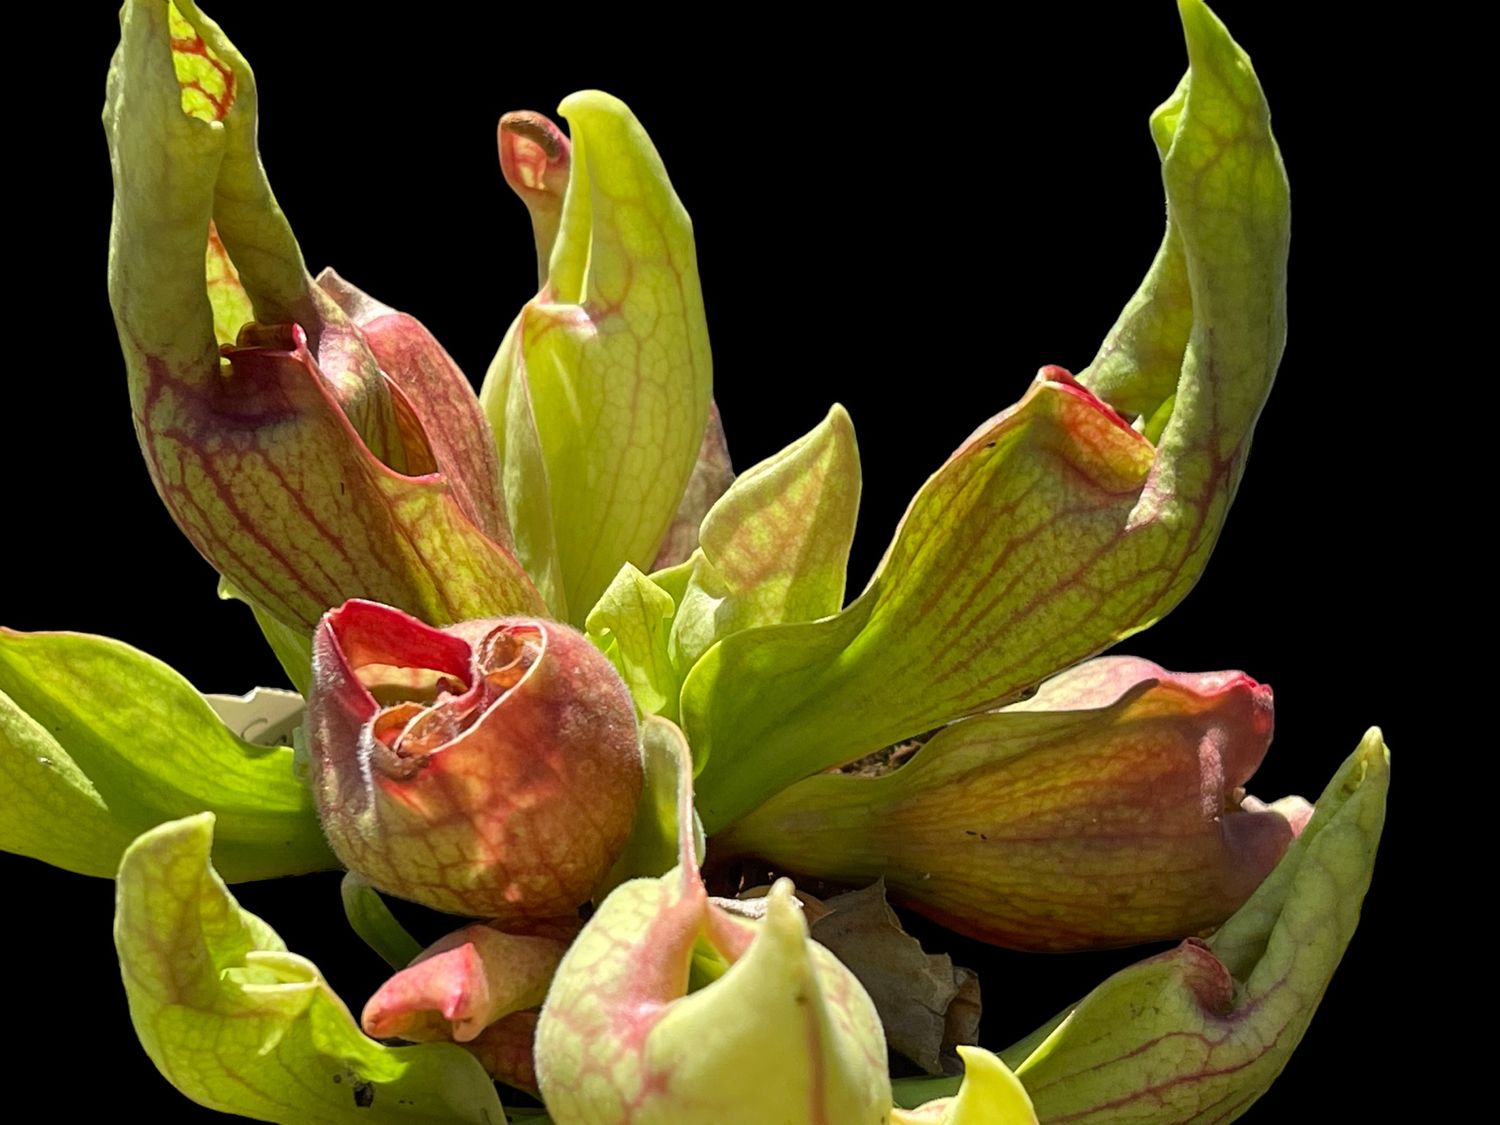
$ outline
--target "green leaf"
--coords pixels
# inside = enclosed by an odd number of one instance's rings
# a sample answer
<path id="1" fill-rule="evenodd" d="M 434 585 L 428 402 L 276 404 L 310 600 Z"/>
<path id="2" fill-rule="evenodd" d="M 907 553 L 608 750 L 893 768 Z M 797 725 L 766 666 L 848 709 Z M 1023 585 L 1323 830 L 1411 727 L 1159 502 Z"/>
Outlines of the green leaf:
<path id="1" fill-rule="evenodd" d="M 649 576 L 653 582 L 673 599 L 674 605 L 680 605 L 686 595 L 686 591 L 696 564 L 694 556 L 690 556 L 686 561 L 654 571 Z"/>
<path id="2" fill-rule="evenodd" d="M 1119 411 L 1148 420 L 1147 434 L 1160 427 L 1161 466 L 1170 466 L 1176 490 L 1190 494 L 1223 475 L 1232 491 L 1243 471 L 1251 430 L 1273 380 L 1285 342 L 1285 278 L 1289 225 L 1288 187 L 1280 155 L 1270 131 L 1269 112 L 1248 56 L 1235 44 L 1221 22 L 1198 0 L 1179 3 L 1190 62 L 1189 73 L 1151 118 L 1151 132 L 1162 157 L 1169 223 L 1156 259 L 1080 381 Z M 1142 517 L 1173 498 L 1170 493 L 1144 497 Z"/>
<path id="3" fill-rule="evenodd" d="M 518 556 L 544 599 L 553 619 L 571 620 L 554 525 L 548 462 L 541 444 L 523 352 L 518 341 L 524 320 L 518 318 L 508 329 L 481 389 L 481 401 L 496 439 L 509 520 Z"/>
<path id="4" fill-rule="evenodd" d="M 570 617 L 581 622 L 624 562 L 648 569 L 667 535 L 701 450 L 710 401 L 711 364 L 690 222 L 646 133 L 625 105 L 607 94 L 588 91 L 570 96 L 559 109 L 572 126 L 571 173 L 545 287 L 524 309 L 487 377 L 482 398 L 501 445 L 511 517 L 521 556 L 533 574 L 546 571 L 548 540 L 554 546 Z M 543 488 L 550 497 L 550 536 L 534 506 Z M 522 480 L 512 479 L 517 456 L 532 463 Z M 545 467 L 545 484 L 534 469 L 537 450 Z"/>
<path id="5" fill-rule="evenodd" d="M 683 774 L 691 769 L 691 756 L 679 728 L 667 719 L 650 714 L 641 725 L 641 738 L 645 780 L 631 835 L 594 898 L 599 902 L 615 887 L 633 878 L 654 878 L 664 875 L 680 862 L 679 812 L 682 805 L 681 795 L 686 781 Z M 695 812 L 693 843 L 697 859 L 701 862 L 705 851 L 705 842 L 701 826 Z"/>
<path id="6" fill-rule="evenodd" d="M 111 876 L 126 845 L 140 832 L 161 822 L 205 810 L 216 812 L 220 823 L 215 859 L 230 880 L 243 881 L 338 867 L 324 841 L 310 794 L 293 774 L 291 748 L 255 746 L 232 733 L 191 685 L 161 662 L 116 640 L 74 633 L 22 633 L 0 629 L 0 760 L 5 774 L 15 780 L 16 799 L 0 802 L 0 846 L 82 873 Z"/>
<path id="7" fill-rule="evenodd" d="M 958 1046 L 957 1050 L 964 1062 L 963 1079 L 911 1080 L 893 1082 L 893 1099 L 898 1106 L 913 1104 L 907 1100 L 914 1094 L 936 1098 L 911 1111 L 895 1108 L 890 1119 L 891 1125 L 1037 1125 L 1038 1118 L 1027 1092 L 1002 1059 L 985 1049 L 973 1046 Z"/>
<path id="8" fill-rule="evenodd" d="M 848 557 L 853 538 L 860 491 L 860 467 L 852 423 L 843 408 L 835 404 L 821 424 L 803 438 L 742 474 L 704 516 L 700 531 L 700 553 L 672 626 L 672 653 L 676 666 L 686 672 L 717 639 L 746 628 L 826 617 L 842 608 Z"/>
<path id="9" fill-rule="evenodd" d="M 27 714 L 6 694 L 0 691 L 0 767 L 8 781 L 7 797 L 0 809 L 0 850 L 22 854 L 80 874 L 110 877 L 134 832 L 114 817 L 106 801 L 89 778 L 40 723 Z"/>
<path id="10" fill-rule="evenodd" d="M 334 276 L 314 284 L 264 174 L 256 147 L 256 79 L 234 45 L 188 0 L 175 8 L 161 0 L 129 0 L 122 9 L 121 41 L 111 65 L 104 116 L 115 187 L 108 282 L 139 439 L 153 482 L 177 524 L 199 550 L 253 605 L 290 629 L 310 631 L 325 610 L 355 596 L 377 599 L 439 623 L 542 609 L 542 599 L 506 546 L 496 458 L 474 431 L 484 420 L 464 376 L 416 322 L 376 307 Z M 339 304 L 353 297 L 366 319 L 357 324 Z M 237 346 L 220 349 L 220 340 L 233 329 Z"/>
<path id="11" fill-rule="evenodd" d="M 240 279 L 238 269 L 230 258 L 216 228 L 210 225 L 205 262 L 206 282 L 210 304 L 212 308 L 215 338 L 220 346 L 232 345 L 236 342 L 240 329 L 254 319 L 254 310 L 251 300 Z"/>
<path id="12" fill-rule="evenodd" d="M 217 592 L 221 600 L 239 601 L 250 609 L 257 625 L 290 682 L 304 698 L 310 694 L 312 682 L 311 655 L 311 634 L 299 628 L 285 625 L 267 610 L 238 590 L 228 579 L 221 576 Z"/>
<path id="13" fill-rule="evenodd" d="M 1012 948 L 1049 951 L 1129 945 L 1202 933 L 1231 915 L 1277 865 L 1309 810 L 1295 797 L 1271 806 L 1246 801 L 1244 789 L 1266 752 L 1272 733 L 1271 691 L 1239 672 L 1174 673 L 1133 657 L 1103 657 L 1049 680 L 1028 703 L 951 723 L 922 745 L 905 765 L 878 773 L 823 773 L 795 782 L 714 838 L 716 855 L 751 855 L 772 867 L 855 887 L 883 877 L 893 900 L 967 935 Z"/>
<path id="14" fill-rule="evenodd" d="M 1247 902 L 1207 943 L 1192 940 L 1114 975 L 1070 1010 L 1006 1053 L 1043 1119 L 1103 1125 L 1127 1119 L 1155 1125 L 1233 1121 L 1270 1086 L 1301 1039 L 1355 929 L 1384 820 L 1389 779 L 1388 753 L 1377 729 L 1371 729 L 1319 798 L 1314 816 L 1277 868 Z"/>
<path id="15" fill-rule="evenodd" d="M 439 1123 L 456 1122 L 499 1125 L 506 1120 L 493 1086 L 477 1060 L 457 1046 L 443 1042 L 391 1049 L 365 1037 L 312 963 L 290 952 L 269 925 L 239 907 L 209 863 L 215 817 L 202 814 L 160 825 L 141 836 L 124 854 L 118 877 L 115 937 L 132 1018 L 142 1045 L 163 1075 L 187 1097 L 213 1109 L 263 1120 L 308 1125 L 347 1122 Z"/>
<path id="16" fill-rule="evenodd" d="M 1177 324 L 1166 305 L 1189 302 L 1190 326 L 1177 367 L 1161 331 L 1114 331 L 1096 381 L 1125 408 L 1154 409 L 1140 426 L 1163 429 L 1157 446 L 1060 368 L 1044 368 L 1019 404 L 981 426 L 914 498 L 871 586 L 842 613 L 820 622 L 762 627 L 728 636 L 703 656 L 684 682 L 681 718 L 699 766 L 699 806 L 709 831 L 719 831 L 788 783 L 968 714 L 998 706 L 1047 676 L 1155 622 L 1184 596 L 1206 564 L 1243 471 L 1253 425 L 1270 387 L 1284 342 L 1284 293 L 1288 227 L 1287 185 L 1261 90 L 1245 55 L 1200 3 L 1182 5 L 1191 68 L 1179 106 L 1156 115 L 1158 137 L 1171 130 L 1163 165 L 1171 239 L 1181 246 L 1183 268 L 1175 273 L 1170 248 L 1125 319 Z"/>
<path id="17" fill-rule="evenodd" d="M 675 721 L 680 680 L 673 666 L 668 647 L 674 612 L 673 597 L 628 562 L 621 569 L 587 617 L 587 630 L 591 639 L 609 658 L 628 687 L 638 710 L 642 715 L 659 714 Z"/>
<path id="18" fill-rule="evenodd" d="M 420 944 L 401 926 L 377 891 L 356 872 L 346 872 L 341 884 L 341 897 L 345 913 L 351 927 L 364 942 L 394 969 L 399 970 L 408 966 L 422 950 Z"/>

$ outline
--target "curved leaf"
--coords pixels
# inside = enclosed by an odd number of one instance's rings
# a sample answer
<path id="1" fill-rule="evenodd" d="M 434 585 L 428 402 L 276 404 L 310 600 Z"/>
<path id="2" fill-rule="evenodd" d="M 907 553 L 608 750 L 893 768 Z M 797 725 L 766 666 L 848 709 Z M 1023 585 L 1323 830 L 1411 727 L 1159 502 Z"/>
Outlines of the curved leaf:
<path id="1" fill-rule="evenodd" d="M 80 874 L 108 877 L 114 873 L 119 857 L 134 836 L 133 829 L 120 822 L 90 779 L 45 728 L 0 691 L 0 767 L 9 782 L 6 802 L 0 809 L 0 849 L 32 857 Z"/>
<path id="2" fill-rule="evenodd" d="M 645 780 L 631 834 L 607 876 L 594 895 L 598 902 L 617 886 L 632 879 L 662 877 L 679 862 L 679 816 L 681 812 L 680 794 L 687 781 L 682 775 L 692 760 L 680 730 L 675 724 L 659 716 L 647 716 L 640 727 Z M 705 852 L 705 840 L 697 815 L 693 813 L 693 842 L 696 859 L 701 862 Z"/>
<path id="3" fill-rule="evenodd" d="M 129 0 L 122 13 L 121 42 L 112 61 L 104 117 L 116 186 L 108 286 L 125 360 L 136 429 L 151 477 L 174 519 L 206 559 L 257 608 L 286 626 L 310 630 L 326 609 L 356 595 L 377 598 L 443 624 L 481 615 L 541 610 L 541 598 L 507 549 L 493 452 L 476 446 L 472 430 L 485 424 L 460 373 L 419 325 L 330 280 L 328 286 L 366 318 L 371 337 L 307 274 L 295 239 L 269 188 L 256 148 L 255 77 L 226 36 L 189 1 Z M 220 353 L 219 340 L 233 328 L 236 344 Z M 234 326 L 250 310 L 257 319 Z"/>
<path id="4" fill-rule="evenodd" d="M 671 643 L 674 664 L 685 673 L 714 642 L 731 633 L 757 626 L 826 617 L 842 608 L 848 557 L 854 534 L 860 491 L 859 459 L 852 424 L 843 407 L 835 405 L 820 425 L 795 443 L 740 475 L 703 518 L 692 574 L 673 621 Z"/>
<path id="5" fill-rule="evenodd" d="M 382 371 L 399 385 L 399 392 L 411 409 L 434 463 L 441 467 L 455 503 L 487 537 L 508 548 L 513 546 L 506 518 L 498 454 L 489 425 L 466 375 L 428 329 L 413 316 L 382 304 L 327 267 L 316 277 L 316 285 L 337 303 L 355 327 Z"/>
<path id="6" fill-rule="evenodd" d="M 346 872 L 340 886 L 341 898 L 346 917 L 351 927 L 364 943 L 394 969 L 403 969 L 421 953 L 422 948 L 398 921 L 373 886 L 355 872 Z"/>
<path id="7" fill-rule="evenodd" d="M 1173 674 L 1142 660 L 1106 658 L 1085 664 L 1045 685 L 1040 696 L 1062 705 L 1056 710 L 1034 710 L 1032 704 L 963 720 L 941 730 L 901 767 L 877 776 L 824 773 L 791 785 L 714 839 L 717 854 L 755 854 L 774 868 L 852 885 L 883 877 L 892 898 L 963 933 L 1012 948 L 1057 950 L 1125 945 L 1203 933 L 1237 909 L 1281 858 L 1305 818 L 1306 804 L 1294 798 L 1270 808 L 1244 798 L 1244 788 L 1271 741 L 1271 692 L 1241 673 Z"/>
<path id="8" fill-rule="evenodd" d="M 1004 702 L 1047 676 L 1156 621 L 1184 596 L 1206 564 L 1243 471 L 1253 426 L 1272 382 L 1283 344 L 1288 211 L 1286 182 L 1262 92 L 1244 53 L 1200 2 L 1182 4 L 1191 71 L 1177 98 L 1156 117 L 1158 137 L 1171 130 L 1163 164 L 1171 245 L 1181 246 L 1183 269 L 1173 272 L 1171 251 L 1126 315 L 1139 320 L 1144 305 L 1190 304 L 1190 326 L 1166 400 L 1142 390 L 1129 402 L 1121 388 L 1151 381 L 1129 373 L 1171 360 L 1172 348 L 1145 348 L 1146 333 L 1113 332 L 1109 379 L 1097 375 L 1101 391 L 1118 397 L 1122 407 L 1156 407 L 1139 428 L 1162 435 L 1157 445 L 1060 368 L 1044 368 L 1020 403 L 983 425 L 917 493 L 872 584 L 844 613 L 823 622 L 752 629 L 726 637 L 688 675 L 681 700 L 684 726 L 699 764 L 700 808 L 709 831 L 720 830 L 791 781 Z"/>
<path id="9" fill-rule="evenodd" d="M 1191 941 L 1114 975 L 1053 1023 L 1004 1054 L 1032 1096 L 1041 1119 L 1104 1125 L 1129 1117 L 1153 1125 L 1209 1124 L 1235 1120 L 1270 1086 L 1301 1039 L 1356 927 L 1385 815 L 1389 773 L 1388 754 L 1378 730 L 1372 729 L 1319 797 L 1314 816 L 1284 859 L 1246 904 L 1208 942 Z"/>
<path id="10" fill-rule="evenodd" d="M 660 714 L 675 721 L 680 680 L 670 658 L 669 641 L 675 608 L 672 596 L 627 562 L 587 616 L 587 629 L 591 640 L 609 658 L 629 688 L 638 711 L 643 714 Z"/>
<path id="11" fill-rule="evenodd" d="M 572 127 L 571 171 L 545 287 L 523 310 L 489 372 L 481 396 L 500 442 L 518 547 L 531 573 L 547 570 L 546 547 L 554 545 L 570 617 L 581 622 L 624 562 L 649 568 L 669 530 L 702 446 L 710 399 L 711 364 L 690 222 L 645 131 L 622 101 L 594 90 L 571 95 L 559 109 Z M 539 449 L 550 500 L 550 536 L 529 495 L 543 485 L 511 478 L 517 445 L 529 459 Z M 517 401 L 529 398 L 530 418 Z"/>
<path id="12" fill-rule="evenodd" d="M 549 118 L 532 111 L 514 111 L 502 115 L 497 130 L 497 144 L 502 172 L 508 184 L 526 206 L 531 217 L 537 254 L 538 288 L 546 285 L 552 252 L 560 225 L 569 177 L 571 150 L 569 139 Z"/>
<path id="13" fill-rule="evenodd" d="M 118 876 L 115 938 L 133 1022 L 145 1050 L 165 1077 L 187 1097 L 210 1108 L 263 1120 L 310 1125 L 363 1122 L 502 1124 L 506 1119 L 490 1080 L 478 1062 L 460 1047 L 438 1043 L 392 1049 L 365 1037 L 312 963 L 290 951 L 267 924 L 239 907 L 209 864 L 214 817 L 203 814 L 158 826 L 140 837 L 125 853 Z"/>
<path id="14" fill-rule="evenodd" d="M 471 1042 L 491 1026 L 513 1014 L 540 1006 L 558 963 L 582 925 L 575 916 L 541 921 L 512 929 L 489 923 L 471 923 L 433 943 L 386 981 L 364 1007 L 360 1022 L 368 1034 L 381 1039 L 396 1037 L 415 1041 L 444 1040 Z"/>
<path id="15" fill-rule="evenodd" d="M 982 1048 L 961 1045 L 958 1049 L 965 1063 L 965 1072 L 955 1096 L 938 1098 L 910 1110 L 894 1109 L 890 1125 L 1037 1125 L 1038 1118 L 1032 1103 L 1022 1084 L 999 1057 Z M 909 1092 L 924 1089 L 926 1084 L 920 1081 L 893 1084 L 893 1092 L 898 1105 Z"/>
<path id="16" fill-rule="evenodd" d="M 24 633 L 0 631 L 0 756 L 5 774 L 16 780 L 17 799 L 0 802 L 0 846 L 86 874 L 112 876 L 124 847 L 140 832 L 161 822 L 208 809 L 220 817 L 215 859 L 231 881 L 258 879 L 338 867 L 321 833 L 310 793 L 294 775 L 291 748 L 254 745 L 231 732 L 197 691 L 166 665 L 120 641 L 74 633 Z"/>

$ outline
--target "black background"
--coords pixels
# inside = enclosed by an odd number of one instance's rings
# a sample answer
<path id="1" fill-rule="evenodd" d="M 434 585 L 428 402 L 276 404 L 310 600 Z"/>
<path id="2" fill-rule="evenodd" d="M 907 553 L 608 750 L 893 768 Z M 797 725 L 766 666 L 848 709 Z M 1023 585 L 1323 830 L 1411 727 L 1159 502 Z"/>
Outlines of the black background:
<path id="1" fill-rule="evenodd" d="M 476 19 L 451 5 L 404 6 L 374 17 L 364 5 L 221 2 L 208 8 L 258 69 L 264 161 L 313 270 L 327 263 L 380 299 L 419 315 L 477 381 L 510 319 L 535 286 L 528 223 L 495 164 L 493 123 L 508 108 L 550 109 L 571 89 L 595 85 L 624 97 L 652 134 L 694 221 L 715 359 L 715 385 L 736 466 L 745 468 L 809 429 L 835 399 L 850 409 L 860 438 L 866 485 L 849 587 L 866 581 L 911 493 L 978 422 L 1014 401 L 1043 362 L 1081 369 L 1148 265 L 1160 236 L 1163 204 L 1146 118 L 1186 65 L 1170 2 L 1050 7 L 988 27 L 944 20 L 924 10 L 837 25 L 723 10 L 701 22 L 642 15 L 612 23 L 529 8 Z M 1216 7 L 1253 58 L 1268 93 L 1294 192 L 1289 346 L 1235 507 L 1205 578 L 1170 618 L 1124 647 L 1180 670 L 1240 667 L 1277 689 L 1278 737 L 1252 789 L 1267 800 L 1291 791 L 1314 797 L 1369 724 L 1382 723 L 1396 758 L 1387 836 L 1360 930 L 1285 1076 L 1244 1120 L 1264 1122 L 1378 1114 L 1391 1087 L 1360 1073 L 1411 1032 L 1426 991 L 1409 966 L 1420 787 L 1433 752 L 1411 691 L 1430 661 L 1409 609 L 1436 579 L 1442 532 L 1398 519 L 1440 450 L 1415 426 L 1396 452 L 1392 413 L 1417 364 L 1418 292 L 1400 292 L 1415 223 L 1391 137 L 1405 129 L 1402 76 L 1421 66 L 1399 29 L 1373 21 L 1338 28 L 1306 5 L 1224 0 Z M 27 37 L 42 65 L 9 84 L 24 210 L 12 212 L 13 239 L 43 241 L 11 259 L 23 293 L 10 310 L 2 623 L 20 629 L 73 629 L 118 636 L 172 663 L 206 691 L 282 682 L 245 610 L 214 599 L 215 575 L 176 531 L 154 494 L 136 447 L 104 283 L 110 183 L 99 113 L 116 20 L 104 5 Z M 128 1111 L 166 1121 L 209 1119 L 166 1086 L 134 1041 L 110 943 L 112 885 L 0 855 L 4 954 L 9 1062 L 85 1115 Z M 346 929 L 333 874 L 235 889 L 358 1010 L 382 966 Z M 986 970 L 985 1043 L 1006 1044 L 1141 952 L 1031 959 L 957 942 L 958 960 Z"/>

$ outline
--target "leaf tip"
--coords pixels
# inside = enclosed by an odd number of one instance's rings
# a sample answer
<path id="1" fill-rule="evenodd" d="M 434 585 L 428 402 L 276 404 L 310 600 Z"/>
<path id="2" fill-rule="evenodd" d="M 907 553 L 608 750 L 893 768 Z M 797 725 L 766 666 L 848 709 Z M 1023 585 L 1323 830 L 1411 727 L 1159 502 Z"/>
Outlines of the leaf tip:
<path id="1" fill-rule="evenodd" d="M 1370 726 L 1364 734 L 1353 756 L 1353 767 L 1346 781 L 1346 789 L 1351 793 L 1371 781 L 1384 785 L 1388 783 L 1390 752 L 1384 738 L 1382 729 L 1378 726 Z"/>
<path id="2" fill-rule="evenodd" d="M 178 819 L 166 821 L 145 831 L 128 846 L 121 859 L 121 873 L 145 856 L 168 852 L 182 854 L 202 854 L 206 863 L 212 846 L 216 816 L 212 811 L 205 811 Z"/>
<path id="3" fill-rule="evenodd" d="M 624 102 L 612 95 L 598 89 L 585 89 L 569 95 L 559 103 L 557 113 L 571 121 L 578 117 L 605 116 L 630 120 L 634 116 Z"/>

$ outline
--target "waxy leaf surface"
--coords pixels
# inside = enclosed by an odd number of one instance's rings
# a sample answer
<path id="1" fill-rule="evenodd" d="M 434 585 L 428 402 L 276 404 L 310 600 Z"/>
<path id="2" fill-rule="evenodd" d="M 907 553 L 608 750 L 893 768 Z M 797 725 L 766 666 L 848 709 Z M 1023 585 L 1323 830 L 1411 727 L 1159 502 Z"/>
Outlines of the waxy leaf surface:
<path id="1" fill-rule="evenodd" d="M 671 640 L 672 661 L 684 675 L 719 638 L 751 627 L 827 617 L 842 608 L 848 557 L 853 538 L 860 491 L 860 467 L 852 423 L 843 408 L 835 405 L 821 424 L 803 438 L 742 474 L 708 511 L 699 530 L 700 552 L 693 557 L 693 571 L 673 620 Z"/>
<path id="2" fill-rule="evenodd" d="M 644 715 L 658 714 L 675 721 L 680 678 L 671 658 L 670 643 L 675 607 L 674 598 L 630 563 L 623 566 L 588 615 L 586 625 L 591 640 L 608 657 L 629 688 L 638 711 Z"/>
<path id="3" fill-rule="evenodd" d="M 635 878 L 612 890 L 559 965 L 538 1023 L 535 1058 L 540 1088 L 556 1125 L 668 1125 L 711 1121 L 719 1125 L 763 1125 L 768 1121 L 804 1121 L 821 1125 L 875 1125 L 886 1120 L 891 1102 L 883 1038 L 876 1009 L 853 975 L 828 951 L 810 939 L 789 880 L 780 880 L 770 891 L 759 923 L 730 915 L 709 900 L 699 872 L 693 823 L 690 762 L 680 741 L 662 740 L 679 758 L 676 826 L 678 865 L 659 878 Z M 711 966 L 697 990 L 688 991 L 699 966 Z"/>
<path id="4" fill-rule="evenodd" d="M 1189 328 L 1166 411 L 1156 443 L 1060 368 L 1044 368 L 1020 403 L 981 426 L 916 495 L 870 587 L 843 612 L 824 621 L 749 629 L 725 638 L 700 659 L 683 685 L 682 720 L 701 770 L 697 789 L 706 828 L 717 832 L 791 781 L 1005 701 L 1041 679 L 1158 620 L 1188 591 L 1204 567 L 1243 471 L 1253 425 L 1270 387 L 1284 341 L 1284 280 L 1288 225 L 1287 188 L 1262 92 L 1245 55 L 1200 2 L 1181 5 L 1191 68 L 1186 84 L 1156 118 L 1158 134 L 1171 131 L 1162 166 L 1170 228 L 1182 250 L 1186 294 L 1147 287 L 1163 301 L 1189 301 Z M 1129 373 L 1160 361 L 1160 348 L 1133 351 L 1135 337 L 1117 333 L 1113 366 Z M 1106 393 L 1130 380 L 1112 375 Z"/>
<path id="5" fill-rule="evenodd" d="M 541 598 L 507 549 L 496 461 L 483 436 L 485 423 L 452 362 L 416 322 L 368 300 L 332 274 L 314 284 L 265 178 L 255 146 L 256 104 L 253 74 L 228 39 L 187 0 L 176 10 L 160 0 L 129 0 L 122 13 L 122 38 L 111 69 L 104 116 L 116 188 L 110 263 L 110 294 L 125 358 L 136 430 L 153 480 L 178 525 L 235 589 L 281 624 L 310 630 L 324 610 L 356 595 L 378 598 L 443 624 L 482 615 L 541 609 Z M 220 86 L 206 104 L 193 85 L 205 59 Z M 218 347 L 232 329 L 235 346 Z"/>
<path id="6" fill-rule="evenodd" d="M 964 1075 L 955 1096 L 938 1098 L 910 1110 L 894 1109 L 890 1125 L 1037 1125 L 1038 1117 L 1030 1099 L 1020 1081 L 999 1057 L 983 1048 L 962 1045 L 958 1050 L 965 1064 Z M 903 1086 L 918 1090 L 925 1084 L 919 1082 L 895 1083 L 897 1102 L 902 1100 Z"/>
<path id="7" fill-rule="evenodd" d="M 209 863 L 214 817 L 204 814 L 163 824 L 140 837 L 125 853 L 118 877 L 115 937 L 132 1018 L 143 1047 L 164 1076 L 189 1098 L 211 1108 L 260 1120 L 316 1125 L 358 1122 L 503 1124 L 505 1115 L 481 1064 L 457 1046 L 437 1043 L 391 1049 L 365 1037 L 312 963 L 288 950 L 268 924 L 238 907 Z"/>
<path id="8" fill-rule="evenodd" d="M 0 804 L 0 847 L 86 874 L 113 877 L 125 847 L 141 832 L 161 822 L 208 810 L 220 817 L 214 859 L 233 882 L 337 867 L 320 831 L 311 796 L 294 775 L 290 748 L 253 745 L 232 733 L 191 685 L 161 662 L 116 640 L 76 633 L 22 633 L 0 629 L 0 772 L 11 782 L 10 796 Z"/>
<path id="9" fill-rule="evenodd" d="M 1356 927 L 1384 820 L 1389 779 L 1388 755 L 1378 730 L 1371 730 L 1319 797 L 1313 817 L 1280 864 L 1242 908 L 1205 942 L 1192 940 L 1112 976 L 1064 1015 L 1006 1053 L 1044 1120 L 1103 1125 L 1128 1120 L 1160 1125 L 1230 1122 L 1238 1117 L 1270 1086 L 1301 1039 Z"/>
<path id="10" fill-rule="evenodd" d="M 1271 691 L 1239 672 L 1175 674 L 1136 658 L 1100 658 L 1049 681 L 1038 695 L 1058 709 L 1035 710 L 1036 702 L 964 720 L 941 730 L 903 766 L 880 776 L 828 773 L 794 783 L 714 840 L 721 852 L 757 855 L 777 868 L 853 885 L 884 877 L 892 898 L 967 934 L 1014 948 L 1056 950 L 1130 944 L 1202 933 L 1234 912 L 1280 859 L 1306 814 L 1305 802 L 1241 807 L 1243 788 L 1265 754 L 1272 732 Z"/>
<path id="11" fill-rule="evenodd" d="M 466 376 L 438 341 L 414 316 L 385 306 L 327 268 L 317 277 L 316 285 L 331 297 L 356 327 L 381 370 L 395 379 L 421 430 L 421 436 L 435 464 L 443 468 L 444 478 L 458 508 L 492 541 L 511 547 L 497 451 L 486 419 Z"/>
<path id="12" fill-rule="evenodd" d="M 678 864 L 681 828 L 677 820 L 681 811 L 679 795 L 685 782 L 681 771 L 690 768 L 690 755 L 680 729 L 673 723 L 659 716 L 646 716 L 641 725 L 641 743 L 644 773 L 644 785 L 629 839 L 596 894 L 596 899 L 601 900 L 616 887 L 630 879 L 661 877 Z M 697 815 L 690 808 L 695 859 L 701 863 L 705 850 L 705 839 Z"/>
<path id="13" fill-rule="evenodd" d="M 502 173 L 508 184 L 526 206 L 531 217 L 537 256 L 538 290 L 546 286 L 569 181 L 572 156 L 570 139 L 556 124 L 544 115 L 533 111 L 513 111 L 502 115 L 497 128 L 497 144 Z"/>
<path id="14" fill-rule="evenodd" d="M 539 1014 L 535 1009 L 508 1014 L 472 1040 L 463 1044 L 464 1049 L 476 1058 L 492 1078 L 507 1085 L 540 1097 L 534 1062 L 534 1043 Z M 548 1120 L 540 1111 L 532 1110 L 523 1120 Z"/>
<path id="15" fill-rule="evenodd" d="M 544 287 L 518 317 L 488 374 L 481 396 L 500 445 L 518 550 L 530 573 L 557 577 L 560 592 L 539 577 L 553 611 L 581 622 L 624 562 L 649 569 L 668 534 L 703 445 L 710 401 L 711 365 L 691 224 L 645 131 L 623 103 L 596 90 L 567 97 L 559 109 L 572 128 L 570 175 Z M 537 508 L 545 497 L 551 510 Z"/>

